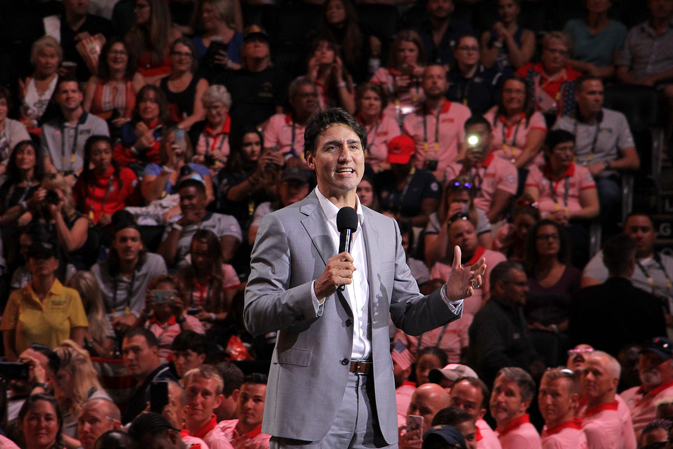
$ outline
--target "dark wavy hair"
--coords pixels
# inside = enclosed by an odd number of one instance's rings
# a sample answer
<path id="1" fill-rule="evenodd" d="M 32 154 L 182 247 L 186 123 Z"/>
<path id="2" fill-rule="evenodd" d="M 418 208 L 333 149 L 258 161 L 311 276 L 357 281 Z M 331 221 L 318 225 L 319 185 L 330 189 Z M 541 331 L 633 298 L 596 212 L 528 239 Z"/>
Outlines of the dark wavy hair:
<path id="1" fill-rule="evenodd" d="M 559 251 L 556 257 L 564 265 L 569 266 L 571 262 L 571 249 L 568 235 L 564 228 L 557 223 L 547 219 L 542 219 L 533 226 L 528 233 L 526 244 L 526 249 L 524 263 L 529 276 L 533 275 L 535 268 L 539 263 L 539 256 L 536 245 L 537 241 L 537 236 L 539 229 L 543 226 L 553 226 L 557 231 L 559 235 Z"/>
<path id="2" fill-rule="evenodd" d="M 12 151 L 8 161 L 6 173 L 7 174 L 7 178 L 6 182 L 11 183 L 8 185 L 21 183 L 19 170 L 16 163 L 16 159 L 18 151 L 23 149 L 28 146 L 30 146 L 34 149 L 36 160 L 33 172 L 33 176 L 35 180 L 40 181 L 42 180 L 44 173 L 44 159 L 38 146 L 31 140 L 25 140 L 17 143 Z"/>
<path id="3" fill-rule="evenodd" d="M 63 428 L 63 416 L 62 411 L 57 401 L 52 395 L 44 393 L 38 393 L 29 396 L 25 401 L 19 412 L 18 418 L 18 422 L 22 423 L 27 414 L 30 412 L 31 407 L 39 401 L 46 401 L 52 405 L 56 413 L 58 425 L 58 430 L 54 444 L 52 445 L 50 449 L 65 449 L 65 445 L 62 434 Z"/>
<path id="4" fill-rule="evenodd" d="M 264 138 L 261 132 L 254 126 L 250 125 L 246 125 L 239 129 L 233 130 L 230 136 L 230 142 L 231 150 L 230 155 L 227 161 L 227 170 L 232 173 L 239 173 L 243 172 L 246 165 L 242 155 L 243 141 L 244 137 L 249 134 L 256 134 L 260 140 L 260 150 L 263 151 L 264 145 Z"/>
<path id="5" fill-rule="evenodd" d="M 371 83 L 367 82 L 362 84 L 357 87 L 355 94 L 355 104 L 358 109 L 363 96 L 364 96 L 367 91 L 371 91 L 375 93 L 379 96 L 381 103 L 381 111 L 380 115 L 383 115 L 383 111 L 386 109 L 388 101 L 387 96 L 385 92 L 383 87 L 379 84 Z"/>
<path id="6" fill-rule="evenodd" d="M 141 121 L 139 113 L 139 104 L 144 99 L 148 92 L 153 92 L 159 108 L 159 115 L 158 119 L 161 124 L 166 125 L 170 124 L 170 113 L 168 107 L 168 101 L 164 92 L 157 86 L 150 84 L 146 84 L 137 92 L 135 105 L 132 111 L 132 119 L 135 124 Z"/>
<path id="7" fill-rule="evenodd" d="M 350 128 L 356 133 L 360 140 L 362 148 L 366 148 L 367 142 L 367 133 L 363 126 L 352 116 L 344 110 L 340 108 L 329 108 L 314 115 L 309 121 L 306 127 L 304 135 L 305 145 L 305 155 L 311 154 L 315 157 L 318 137 L 329 128 L 336 125 L 344 125 Z"/>
<path id="8" fill-rule="evenodd" d="M 524 106 L 523 106 L 526 119 L 526 126 L 528 126 L 529 121 L 535 110 L 534 94 L 529 84 L 526 79 L 518 75 L 513 75 L 507 78 L 506 78 L 502 85 L 501 94 L 498 101 L 497 110 L 493 120 L 493 127 L 497 124 L 498 116 L 506 116 L 506 110 L 503 101 L 503 93 L 504 87 L 507 82 L 513 80 L 522 83 L 524 86 L 525 93 Z"/>
<path id="9" fill-rule="evenodd" d="M 102 49 L 98 62 L 98 78 L 104 82 L 110 81 L 110 74 L 107 59 L 110 52 L 113 46 L 118 43 L 121 43 L 127 53 L 127 63 L 124 74 L 124 79 L 127 81 L 132 81 L 136 71 L 136 61 L 132 50 L 123 38 L 116 36 L 106 42 Z"/>
<path id="10" fill-rule="evenodd" d="M 358 60 L 362 54 L 363 46 L 363 35 L 359 27 L 356 9 L 350 0 L 328 0 L 323 4 L 322 17 L 322 26 L 320 31 L 324 34 L 330 37 L 336 42 L 337 40 L 332 26 L 326 21 L 326 15 L 329 4 L 333 1 L 340 1 L 345 9 L 346 17 L 344 27 L 343 38 L 339 45 L 345 61 L 352 65 L 357 65 Z"/>

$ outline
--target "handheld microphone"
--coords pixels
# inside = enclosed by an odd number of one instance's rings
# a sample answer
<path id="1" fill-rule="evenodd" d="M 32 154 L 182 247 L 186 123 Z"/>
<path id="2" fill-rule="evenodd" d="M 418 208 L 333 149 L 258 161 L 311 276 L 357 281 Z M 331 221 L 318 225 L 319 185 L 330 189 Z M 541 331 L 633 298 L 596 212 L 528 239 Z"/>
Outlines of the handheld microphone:
<path id="1" fill-rule="evenodd" d="M 355 209 L 350 207 L 342 207 L 337 214 L 337 229 L 340 234 L 340 238 L 339 253 L 345 252 L 350 252 L 352 233 L 356 231 L 358 226 L 358 218 Z M 343 292 L 345 288 L 345 285 L 340 285 L 337 289 L 338 291 Z"/>

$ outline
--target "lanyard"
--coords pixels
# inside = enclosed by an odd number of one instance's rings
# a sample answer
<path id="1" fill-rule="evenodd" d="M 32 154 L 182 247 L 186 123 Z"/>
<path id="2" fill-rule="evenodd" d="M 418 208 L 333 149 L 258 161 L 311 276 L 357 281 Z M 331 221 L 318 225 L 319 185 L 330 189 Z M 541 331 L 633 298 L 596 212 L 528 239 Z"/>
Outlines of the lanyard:
<path id="1" fill-rule="evenodd" d="M 61 128 L 61 133 L 62 143 L 61 147 L 62 159 L 62 165 L 61 170 L 64 172 L 69 171 L 66 168 L 66 151 L 65 147 L 66 135 L 66 128 L 64 123 Z M 75 162 L 75 153 L 77 148 L 80 122 L 79 121 L 75 127 L 75 135 L 73 139 L 73 143 L 70 154 L 70 171 L 72 171 L 72 166 Z"/>
<path id="2" fill-rule="evenodd" d="M 370 155 L 371 149 L 375 141 L 378 131 L 381 120 L 377 120 L 376 125 L 373 127 L 373 138 L 369 140 L 368 146 L 366 147 L 365 152 L 365 157 L 367 157 Z M 372 128 L 370 128 L 370 132 L 371 130 Z M 369 130 L 368 133 L 369 135 Z"/>
<path id="3" fill-rule="evenodd" d="M 104 198 L 102 202 L 101 211 L 101 215 L 103 214 L 106 203 L 113 186 L 114 172 L 110 176 Z M 89 216 L 93 221 L 94 215 L 94 211 L 95 201 L 94 203 L 93 193 L 90 193 L 92 189 L 88 189 L 88 193 L 90 194 L 91 206 L 89 212 Z M 94 186 L 94 193 L 95 191 L 95 184 Z"/>
<path id="4" fill-rule="evenodd" d="M 448 324 L 448 323 L 443 326 L 436 343 L 434 347 L 437 348 L 439 347 L 447 328 Z M 417 351 L 416 354 L 420 353 L 422 340 L 424 334 L 421 334 L 418 339 L 417 347 Z"/>
<path id="5" fill-rule="evenodd" d="M 202 298 L 202 300 L 204 307 L 207 303 L 207 301 L 211 294 L 212 288 L 212 281 L 211 279 L 206 287 L 206 289 L 205 296 L 201 294 Z M 195 306 L 195 304 L 193 298 L 193 292 L 194 290 L 193 285 L 191 289 L 190 287 L 190 301 L 189 303 L 191 307 Z M 201 292 L 201 286 L 198 282 L 194 282 Z"/>
<path id="6" fill-rule="evenodd" d="M 458 84 L 458 89 L 457 98 L 462 100 L 463 105 L 468 106 L 469 90 L 473 80 L 473 78 L 469 78 L 466 83 L 464 91 L 463 90 L 460 84 Z"/>
<path id="7" fill-rule="evenodd" d="M 594 135 L 589 155 L 587 159 L 583 165 L 585 166 L 591 163 L 595 153 L 597 142 L 600 131 L 600 123 L 598 119 L 596 119 L 596 126 Z M 574 127 L 574 135 L 577 136 L 578 122 L 579 121 L 575 120 Z"/>
<path id="8" fill-rule="evenodd" d="M 515 159 L 516 143 L 516 139 L 518 134 L 519 128 L 521 122 L 521 118 L 517 123 L 513 135 L 511 146 L 511 162 L 514 163 Z M 508 152 L 508 147 L 506 139 L 506 132 L 507 124 L 503 121 L 502 136 L 502 147 L 506 157 Z"/>
<path id="9" fill-rule="evenodd" d="M 206 133 L 206 151 L 210 153 L 212 153 L 216 143 L 217 137 L 217 136 L 213 137 L 213 142 L 210 146 L 208 133 Z M 218 149 L 221 153 L 222 148 L 224 144 L 227 140 L 228 138 L 228 134 L 223 132 L 223 136 L 220 142 Z M 219 168 L 219 161 L 215 159 L 213 166 L 215 169 Z"/>
<path id="10" fill-rule="evenodd" d="M 16 203 L 19 204 L 24 201 L 28 193 L 32 189 L 33 178 L 28 180 L 27 185 L 20 197 Z M 10 189 L 5 199 L 5 211 L 10 207 L 9 204 L 11 198 L 16 188 L 16 184 L 13 184 Z"/>
<path id="11" fill-rule="evenodd" d="M 129 315 L 130 311 L 130 303 L 134 286 L 136 273 L 136 269 L 134 269 L 127 293 L 125 310 L 125 314 Z M 114 317 L 117 304 L 117 299 L 118 283 L 117 276 L 114 276 L 114 283 L 113 296 L 112 313 Z"/>
<path id="12" fill-rule="evenodd" d="M 439 147 L 438 139 L 439 139 L 438 132 L 439 134 L 439 118 L 443 107 L 440 107 L 437 112 L 436 119 L 435 137 L 434 148 L 435 153 L 438 153 Z M 426 153 L 426 159 L 429 145 L 427 135 L 427 131 L 426 114 L 424 114 L 423 117 L 424 142 L 424 150 Z"/>
<path id="13" fill-rule="evenodd" d="M 655 253 L 653 259 L 657 265 L 657 266 L 663 273 L 666 279 L 666 283 L 667 291 L 670 292 L 673 286 L 673 283 L 660 260 L 659 255 Z M 655 284 L 653 279 L 648 270 L 638 261 L 636 263 L 639 268 L 645 276 L 648 283 L 652 288 L 652 294 L 655 294 Z"/>
<path id="14" fill-rule="evenodd" d="M 551 192 L 552 200 L 554 201 L 555 205 L 557 211 L 561 209 L 558 201 L 555 189 L 553 180 L 549 179 L 550 188 Z M 565 211 L 567 211 L 570 180 L 569 176 L 565 178 L 564 204 Z"/>
<path id="15" fill-rule="evenodd" d="M 474 187 L 476 191 L 480 191 L 483 180 L 478 167 L 475 167 L 469 171 L 468 176 L 470 183 Z"/>
<path id="16" fill-rule="evenodd" d="M 412 166 L 409 174 L 406 181 L 406 184 L 402 192 L 397 205 L 397 213 L 401 213 L 401 208 L 402 210 L 404 198 L 408 190 L 410 184 L 416 172 L 416 167 Z M 393 202 L 391 197 L 391 209 L 393 206 Z"/>

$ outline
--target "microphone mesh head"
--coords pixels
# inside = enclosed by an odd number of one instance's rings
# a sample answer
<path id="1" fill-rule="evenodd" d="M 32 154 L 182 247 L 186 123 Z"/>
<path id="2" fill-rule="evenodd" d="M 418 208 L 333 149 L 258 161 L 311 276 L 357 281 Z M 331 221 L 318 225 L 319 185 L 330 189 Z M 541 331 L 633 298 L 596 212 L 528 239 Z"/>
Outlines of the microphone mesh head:
<path id="1" fill-rule="evenodd" d="M 339 211 L 337 215 L 337 228 L 339 232 L 349 229 L 352 231 L 356 231 L 358 226 L 358 219 L 357 214 L 354 208 L 348 207 L 342 207 Z"/>

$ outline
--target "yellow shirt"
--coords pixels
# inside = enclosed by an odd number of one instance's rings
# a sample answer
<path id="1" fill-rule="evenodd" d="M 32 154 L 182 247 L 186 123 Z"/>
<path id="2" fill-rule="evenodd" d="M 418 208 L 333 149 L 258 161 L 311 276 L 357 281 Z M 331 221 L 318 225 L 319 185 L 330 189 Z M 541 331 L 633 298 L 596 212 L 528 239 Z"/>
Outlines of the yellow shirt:
<path id="1" fill-rule="evenodd" d="M 52 348 L 57 347 L 64 340 L 70 338 L 71 329 L 75 327 L 88 327 L 88 321 L 78 291 L 63 286 L 56 278 L 53 284 L 43 301 L 40 301 L 30 285 L 14 292 L 10 296 L 0 326 L 0 331 L 11 330 L 16 330 L 16 352 L 18 355 L 34 343 L 40 343 Z"/>

